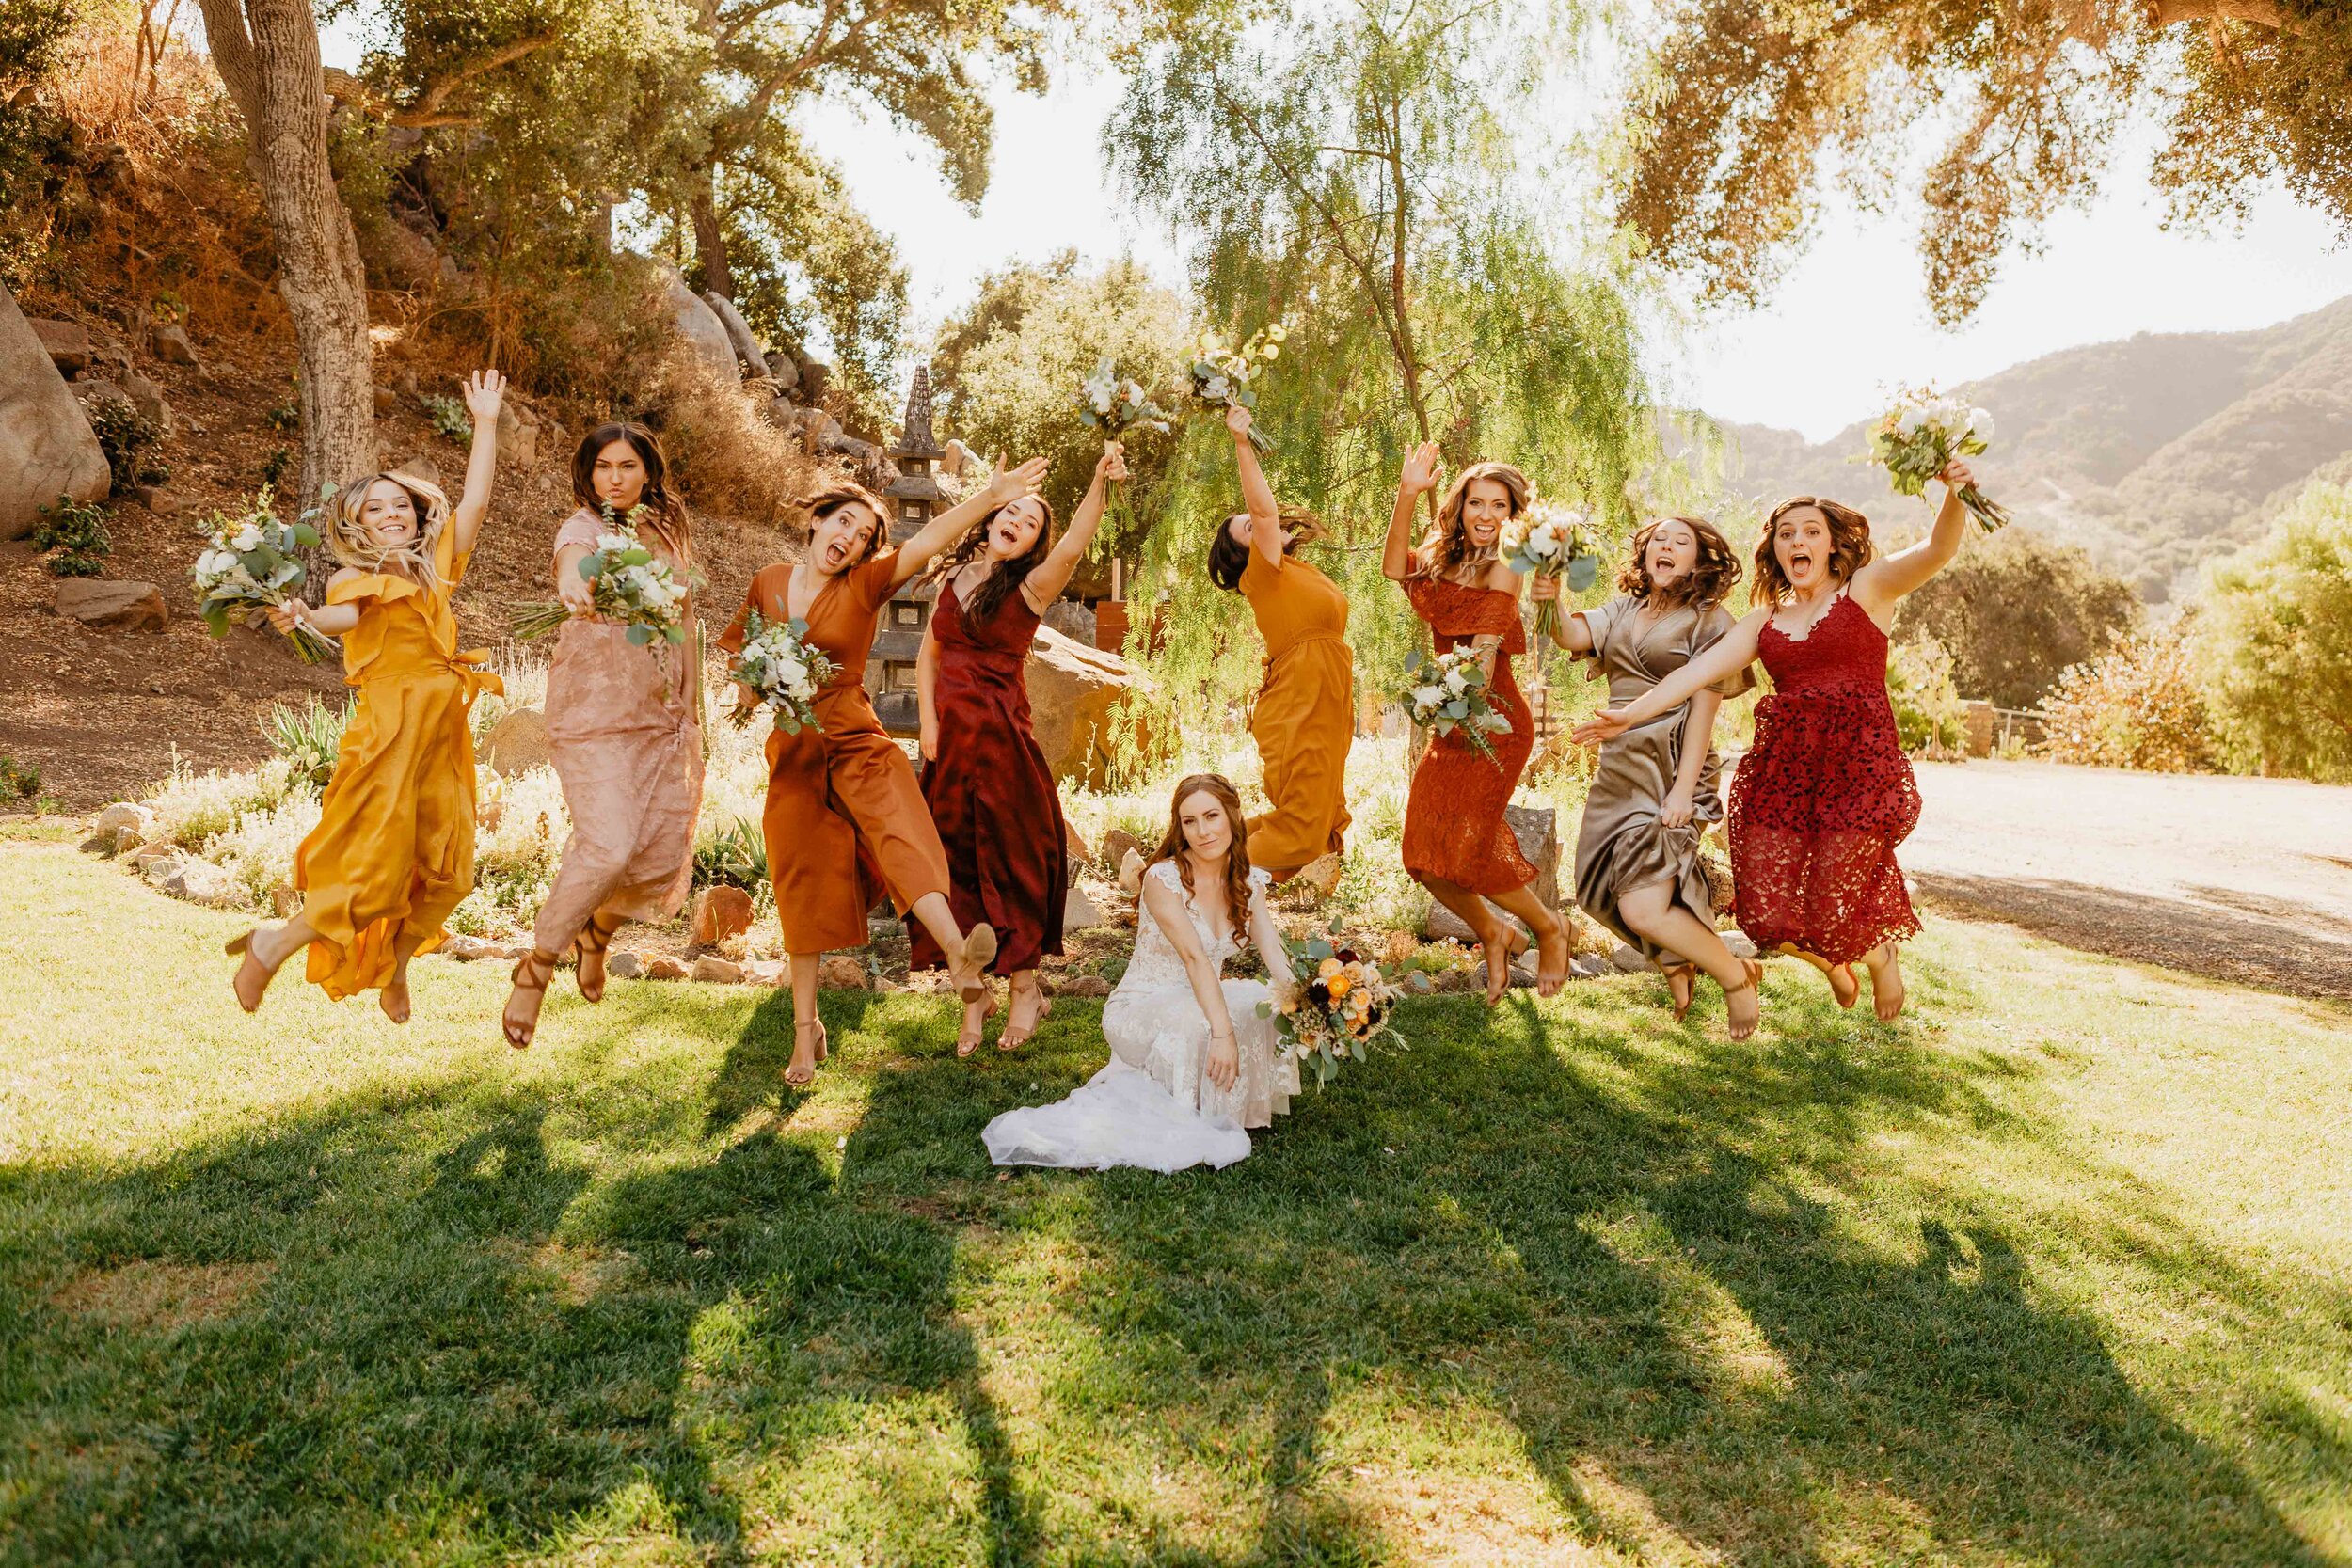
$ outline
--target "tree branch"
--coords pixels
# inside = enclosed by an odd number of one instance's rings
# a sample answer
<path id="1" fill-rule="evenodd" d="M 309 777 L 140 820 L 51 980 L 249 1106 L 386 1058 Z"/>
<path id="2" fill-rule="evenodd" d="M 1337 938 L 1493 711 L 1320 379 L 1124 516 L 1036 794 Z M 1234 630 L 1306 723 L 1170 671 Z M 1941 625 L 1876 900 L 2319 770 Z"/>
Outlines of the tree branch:
<path id="1" fill-rule="evenodd" d="M 470 122 L 440 114 L 440 110 L 452 92 L 470 81 L 558 42 L 553 35 L 541 35 L 516 40 L 493 51 L 428 87 L 410 106 L 394 112 L 389 118 L 390 124 L 406 128 Z"/>
<path id="2" fill-rule="evenodd" d="M 2148 26 L 2160 30 L 2185 22 L 2239 21 L 2277 30 L 2300 31 L 2300 26 L 2288 21 L 2278 0 L 2147 0 L 2142 12 Z"/>

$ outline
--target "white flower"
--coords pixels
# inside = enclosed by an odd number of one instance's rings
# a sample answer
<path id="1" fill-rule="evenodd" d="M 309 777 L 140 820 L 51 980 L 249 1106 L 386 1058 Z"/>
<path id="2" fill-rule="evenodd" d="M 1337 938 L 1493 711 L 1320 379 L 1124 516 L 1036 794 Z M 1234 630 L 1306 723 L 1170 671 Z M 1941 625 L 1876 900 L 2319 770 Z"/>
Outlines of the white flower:
<path id="1" fill-rule="evenodd" d="M 1232 389 L 1231 380 L 1222 373 L 1210 378 L 1204 388 L 1204 396 L 1213 401 L 1222 401 L 1230 397 Z"/>
<path id="2" fill-rule="evenodd" d="M 1463 693 L 1469 685 L 1466 676 L 1460 668 L 1456 667 L 1448 670 L 1443 678 L 1443 684 L 1448 691 L 1456 695 Z"/>
<path id="3" fill-rule="evenodd" d="M 261 531 L 255 524 L 247 523 L 239 528 L 229 542 L 229 547 L 235 552 L 244 553 L 259 547 L 263 542 Z"/>
<path id="4" fill-rule="evenodd" d="M 1968 420 L 1968 430 L 1979 438 L 1990 442 L 1994 430 L 1994 420 L 1988 411 L 1979 406 L 1969 409 Z"/>
<path id="5" fill-rule="evenodd" d="M 1425 685 L 1413 689 L 1410 695 L 1418 710 L 1424 712 L 1432 711 L 1441 705 L 1446 694 L 1438 686 Z"/>

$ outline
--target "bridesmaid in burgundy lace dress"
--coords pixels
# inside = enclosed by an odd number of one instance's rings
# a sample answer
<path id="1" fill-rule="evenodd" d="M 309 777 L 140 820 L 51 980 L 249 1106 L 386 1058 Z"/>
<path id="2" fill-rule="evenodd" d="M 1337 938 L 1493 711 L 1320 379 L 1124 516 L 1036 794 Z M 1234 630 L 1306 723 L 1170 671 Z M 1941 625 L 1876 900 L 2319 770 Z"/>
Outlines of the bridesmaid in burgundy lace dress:
<path id="1" fill-rule="evenodd" d="M 1494 759 L 1479 754 L 1459 733 L 1433 741 L 1413 774 L 1402 843 L 1405 868 L 1478 935 L 1486 956 L 1488 1004 L 1499 1001 L 1508 984 L 1509 959 L 1525 939 L 1494 913 L 1488 899 L 1526 922 L 1540 942 L 1539 995 L 1556 994 L 1571 961 L 1566 927 L 1535 893 L 1536 868 L 1523 855 L 1502 815 L 1534 747 L 1533 719 L 1512 673 L 1511 657 L 1527 651 L 1518 595 L 1521 578 L 1502 562 L 1499 549 L 1502 526 L 1525 508 L 1531 490 L 1519 469 L 1502 463 L 1479 463 L 1465 470 L 1446 492 L 1436 526 L 1415 549 L 1410 543 L 1419 499 L 1436 487 L 1439 463 L 1435 444 L 1424 444 L 1405 464 L 1384 550 L 1384 574 L 1403 585 L 1415 612 L 1430 626 L 1438 653 L 1468 643 L 1488 673 L 1490 702 L 1513 727 L 1489 738 Z"/>
<path id="2" fill-rule="evenodd" d="M 1856 961 L 1868 969 L 1877 1016 L 1892 1021 L 1905 1001 L 1897 944 L 1919 930 L 1894 852 L 1917 821 L 1921 801 L 1898 734 L 1885 683 L 1889 626 L 1898 602 L 1954 560 L 1965 532 L 1967 514 L 1957 497 L 1974 476 L 1957 461 L 1937 476 L 1947 489 L 1930 536 L 1887 557 L 1875 559 L 1865 516 L 1820 497 L 1792 498 L 1774 509 L 1756 547 L 1755 610 L 1714 645 L 1631 705 L 1597 714 L 1575 732 L 1579 741 L 1609 740 L 1761 657 L 1775 689 L 1756 709 L 1755 739 L 1732 784 L 1728 819 L 1739 925 L 1757 945 L 1790 951 L 1823 971 L 1841 1006 L 1857 1000 Z"/>
<path id="3" fill-rule="evenodd" d="M 998 936 L 993 973 L 1010 977 L 1010 1011 L 998 1049 L 1010 1052 L 1030 1039 L 1048 1006 L 1035 974 L 1041 957 L 1060 952 L 1068 877 L 1066 833 L 1054 778 L 1032 732 L 1024 666 L 1042 612 L 1065 588 L 1100 522 L 1108 484 L 1127 478 L 1121 447 L 1109 442 L 1066 534 L 1055 541 L 1051 510 L 1041 497 L 1027 496 L 997 510 L 934 570 L 940 589 L 918 660 L 922 789 L 948 859 L 951 908 L 961 927 L 986 921 Z M 973 1053 L 998 1005 L 993 987 L 983 1000 L 967 1003 L 956 1048 L 959 1057 Z M 927 969 L 946 962 L 927 928 L 912 925 L 912 965 Z"/>

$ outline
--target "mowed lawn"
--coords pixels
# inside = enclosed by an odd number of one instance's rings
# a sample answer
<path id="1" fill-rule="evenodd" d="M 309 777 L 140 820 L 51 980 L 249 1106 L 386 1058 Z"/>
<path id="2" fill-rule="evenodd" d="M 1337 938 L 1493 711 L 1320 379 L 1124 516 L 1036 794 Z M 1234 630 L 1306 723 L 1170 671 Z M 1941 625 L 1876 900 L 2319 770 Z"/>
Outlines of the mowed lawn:
<path id="1" fill-rule="evenodd" d="M 1560 1563 L 2287 1565 L 2352 1562 L 2352 1012 L 2081 957 L 2001 928 L 1936 922 L 1915 950 L 1913 1015 L 1893 1028 L 1835 1010 L 1810 974 L 1774 966 L 1761 1038 L 1727 1044 L 1715 999 L 1677 1028 L 1653 979 L 1581 983 L 1553 1003 L 1428 999 L 1406 1011 L 1413 1050 L 1351 1072 L 1220 1175 L 994 1173 L 977 1137 L 997 1110 L 1065 1092 L 1100 1064 L 1099 1006 L 1066 1000 L 1025 1056 L 955 1062 L 946 1000 L 829 994 L 834 1058 L 809 1094 L 783 1090 L 789 1002 L 765 990 L 624 983 L 596 1010 L 560 985 L 538 1046 L 517 1057 L 498 1039 L 499 971 L 421 960 L 410 1027 L 285 979 L 257 1020 L 235 1010 L 219 945 L 240 922 L 167 900 L 65 844 L 0 842 L 0 1556 L 8 1563 Z"/>

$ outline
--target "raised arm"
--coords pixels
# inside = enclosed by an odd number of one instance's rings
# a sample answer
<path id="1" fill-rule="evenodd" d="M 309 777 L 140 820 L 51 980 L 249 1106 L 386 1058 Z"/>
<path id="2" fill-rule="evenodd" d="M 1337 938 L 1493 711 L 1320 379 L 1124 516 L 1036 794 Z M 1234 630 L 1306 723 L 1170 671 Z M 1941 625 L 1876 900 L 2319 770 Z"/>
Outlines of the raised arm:
<path id="1" fill-rule="evenodd" d="M 938 655 L 938 646 L 934 629 L 927 619 L 926 629 L 919 648 L 916 673 L 919 722 L 919 750 L 926 762 L 936 761 L 938 746 L 938 721 L 935 692 Z"/>
<path id="2" fill-rule="evenodd" d="M 1034 492 L 1045 475 L 1048 464 L 1044 458 L 1033 458 L 1009 470 L 998 467 L 988 483 L 969 499 L 937 516 L 900 547 L 896 558 L 894 586 L 903 585 L 969 530 L 1011 500 Z"/>
<path id="3" fill-rule="evenodd" d="M 1682 704 L 1700 690 L 1740 671 L 1756 657 L 1760 631 L 1772 612 L 1769 606 L 1753 610 L 1704 652 L 1626 707 L 1597 711 L 1573 731 L 1573 739 L 1581 744 L 1602 743 Z"/>
<path id="4" fill-rule="evenodd" d="M 464 487 L 450 517 L 453 551 L 462 556 L 472 551 L 495 485 L 497 452 L 497 427 L 506 386 L 505 378 L 493 369 L 469 373 L 462 390 L 472 426 L 472 437 Z"/>
<path id="5" fill-rule="evenodd" d="M 1239 404 L 1230 404 L 1227 409 L 1226 425 L 1233 439 L 1242 496 L 1249 519 L 1252 549 L 1270 566 L 1279 566 L 1285 553 L 1279 502 L 1265 476 L 1257 452 L 1248 436 L 1254 420 L 1251 410 Z"/>
<path id="6" fill-rule="evenodd" d="M 1568 611 L 1555 621 L 1551 634 L 1557 644 L 1574 654 L 1588 655 L 1593 652 L 1592 630 L 1580 612 Z M 1557 578 L 1539 573 L 1533 575 L 1528 590 L 1529 597 L 1538 604 L 1557 600 L 1560 596 L 1560 585 Z"/>
<path id="7" fill-rule="evenodd" d="M 1149 913 L 1178 953 L 1195 998 L 1209 1025 L 1210 1046 L 1203 1072 L 1221 1089 L 1229 1089 L 1238 1074 L 1238 1050 L 1218 969 L 1200 943 L 1179 888 L 1151 872 L 1143 878 L 1142 897 Z"/>
<path id="8" fill-rule="evenodd" d="M 1089 489 L 1073 514 L 1069 530 L 1022 584 L 1022 592 L 1031 610 L 1039 614 L 1061 594 L 1089 547 L 1105 510 L 1108 485 L 1128 479 L 1121 442 L 1106 441 Z"/>
<path id="9" fill-rule="evenodd" d="M 1660 813 L 1660 822 L 1666 827 L 1680 827 L 1693 820 L 1695 806 L 1695 791 L 1711 742 L 1713 726 L 1723 700 L 1720 694 L 1711 688 L 1701 689 L 1689 700 L 1680 736 L 1680 753 L 1677 773 Z"/>
<path id="10" fill-rule="evenodd" d="M 1959 494 L 1975 482 L 1966 464 L 1954 460 L 1936 477 L 1947 488 L 1931 534 L 1915 544 L 1867 563 L 1855 574 L 1849 590 L 1874 620 L 1883 623 L 1898 600 L 1919 588 L 1955 559 L 1967 531 L 1967 513 Z"/>
<path id="11" fill-rule="evenodd" d="M 1421 498 L 1436 487 L 1440 467 L 1438 451 L 1435 443 L 1424 443 L 1408 455 L 1401 472 L 1391 520 L 1384 544 L 1383 573 L 1390 580 L 1403 582 L 1410 570 L 1415 515 Z"/>

